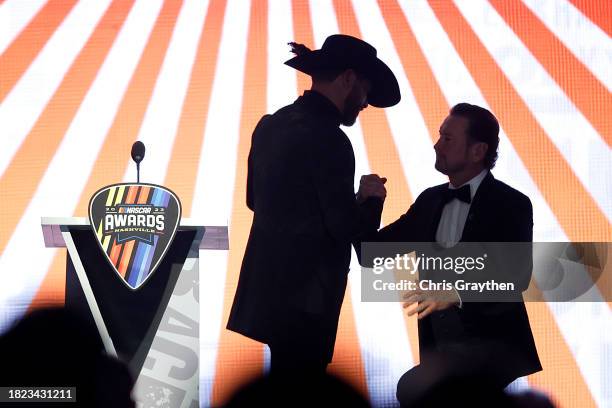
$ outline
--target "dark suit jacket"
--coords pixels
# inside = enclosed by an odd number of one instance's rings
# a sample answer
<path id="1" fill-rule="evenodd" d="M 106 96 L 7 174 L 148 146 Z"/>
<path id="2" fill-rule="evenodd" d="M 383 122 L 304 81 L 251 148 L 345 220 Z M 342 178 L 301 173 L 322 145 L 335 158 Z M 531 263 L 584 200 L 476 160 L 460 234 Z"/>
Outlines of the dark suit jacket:
<path id="1" fill-rule="evenodd" d="M 345 290 L 351 254 L 351 243 L 367 230 L 376 231 L 380 224 L 382 200 L 370 199 L 359 206 L 355 200 L 354 183 L 354 154 L 349 140 L 339 127 L 341 114 L 328 99 L 315 92 L 307 92 L 292 104 L 262 118 L 254 131 L 248 162 L 247 205 L 255 213 L 243 261 L 238 285 L 227 328 L 268 344 L 278 337 L 288 321 L 294 322 L 302 316 L 309 316 L 302 322 L 317 321 L 317 329 L 326 340 L 329 359 L 333 350 L 339 314 Z"/>
<path id="2" fill-rule="evenodd" d="M 474 349 L 489 349 L 495 356 L 494 348 L 505 353 L 496 357 L 504 367 L 504 374 L 509 380 L 541 370 L 539 361 L 525 307 L 520 293 L 528 287 L 531 271 L 529 259 L 529 271 L 518 279 L 518 301 L 510 303 L 482 303 L 464 302 L 462 308 L 454 307 L 433 314 L 419 321 L 419 345 L 421 356 L 437 351 L 451 351 L 462 345 Z M 472 202 L 460 242 L 531 242 L 533 222 L 531 202 L 527 196 L 497 180 L 490 173 L 483 179 Z M 449 187 L 446 183 L 425 190 L 416 200 L 407 212 L 396 221 L 367 238 L 368 241 L 385 242 L 434 242 L 443 207 L 443 191 Z"/>

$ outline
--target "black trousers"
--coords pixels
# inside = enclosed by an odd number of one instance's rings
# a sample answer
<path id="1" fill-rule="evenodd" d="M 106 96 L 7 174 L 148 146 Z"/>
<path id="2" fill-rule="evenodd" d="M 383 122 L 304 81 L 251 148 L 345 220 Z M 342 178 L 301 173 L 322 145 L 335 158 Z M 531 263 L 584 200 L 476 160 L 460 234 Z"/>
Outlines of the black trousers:
<path id="1" fill-rule="evenodd" d="M 438 350 L 421 354 L 421 363 L 408 371 L 400 379 L 397 386 L 397 397 L 402 407 L 424 407 L 446 405 L 451 403 L 457 406 L 496 406 L 503 407 L 505 398 L 504 388 L 517 378 L 516 371 L 512 366 L 516 356 L 510 347 L 492 343 L 482 344 L 459 343 L 447 346 L 442 352 Z"/>
<path id="2" fill-rule="evenodd" d="M 294 343 L 276 343 L 273 345 L 269 345 L 271 353 L 271 361 L 270 370 L 272 374 L 317 374 L 324 373 L 329 362 L 326 359 L 323 353 L 318 350 L 311 348 L 309 344 L 296 342 Z"/>
<path id="3" fill-rule="evenodd" d="M 332 325 L 315 315 L 300 312 L 294 314 L 281 325 L 273 341 L 268 342 L 271 354 L 271 363 L 270 370 L 272 374 L 283 373 L 315 374 L 324 373 L 332 358 L 336 334 L 337 324 Z"/>

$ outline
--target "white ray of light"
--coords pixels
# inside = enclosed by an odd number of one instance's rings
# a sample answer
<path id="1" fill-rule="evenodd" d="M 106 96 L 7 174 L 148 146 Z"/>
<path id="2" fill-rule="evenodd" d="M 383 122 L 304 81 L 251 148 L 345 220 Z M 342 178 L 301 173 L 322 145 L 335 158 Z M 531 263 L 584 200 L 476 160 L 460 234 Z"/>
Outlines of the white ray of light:
<path id="1" fill-rule="evenodd" d="M 118 107 L 161 7 L 161 0 L 137 0 L 121 29 L 109 54 L 83 101 L 45 173 L 39 186 L 12 235 L 0 260 L 0 310 L 11 310 L 0 318 L 0 332 L 27 309 L 49 267 L 57 250 L 45 248 L 40 223 L 40 216 L 66 216 L 72 214 L 89 177 L 90 172 L 114 118 Z"/>
<path id="2" fill-rule="evenodd" d="M 18 0 L 8 0 L 0 6 L 0 55 L 4 52 L 36 15 L 47 1 L 45 0 L 32 0 L 28 1 Z"/>
<path id="3" fill-rule="evenodd" d="M 550 139 L 559 150 L 568 164 L 610 222 L 612 222 L 612 151 L 591 125 L 578 110 L 491 5 L 485 1 L 456 1 L 461 12 L 479 37 L 482 43 L 513 86 Z"/>
<path id="4" fill-rule="evenodd" d="M 597 79 L 605 85 L 608 91 L 612 91 L 612 42 L 607 34 L 600 28 L 586 17 L 567 0 L 522 0 L 525 4 L 544 24 L 593 74 Z"/>
<path id="5" fill-rule="evenodd" d="M 17 150 L 36 122 L 39 116 L 61 83 L 64 77 L 74 60 L 85 44 L 110 3 L 110 1 L 85 0 L 76 5 L 60 25 L 31 64 L 6 97 L 0 106 L 0 127 L 2 134 L 0 141 L 0 175 L 3 174 Z"/>
<path id="6" fill-rule="evenodd" d="M 202 28 L 208 5 L 208 1 L 194 0 L 186 0 L 182 7 L 172 36 L 149 104 L 145 113 L 138 137 L 146 146 L 145 158 L 140 166 L 141 182 L 163 184 L 169 162 L 184 101 L 188 86 Z M 136 169 L 134 164 L 130 163 L 123 179 L 123 181 L 136 181 Z"/>
<path id="7" fill-rule="evenodd" d="M 330 35 L 339 33 L 338 25 L 335 16 L 333 5 L 330 1 L 326 0 L 322 1 L 314 0 L 309 0 L 309 7 L 313 33 L 313 39 L 315 44 L 315 48 L 318 49 L 322 46 L 326 38 Z"/>
<path id="8" fill-rule="evenodd" d="M 549 307 L 567 344 L 571 351 L 583 377 L 597 405 L 602 407 L 609 406 L 612 399 L 609 394 L 609 380 L 612 370 L 610 360 L 607 356 L 612 345 L 612 319 L 608 303 L 603 302 L 547 302 Z"/>
<path id="9" fill-rule="evenodd" d="M 268 100 L 267 107 L 267 113 L 273 113 L 280 108 L 294 101 L 297 96 L 297 80 L 296 71 L 283 63 L 293 56 L 287 43 L 294 40 L 292 21 L 292 3 L 288 0 L 277 0 L 269 2 L 268 19 L 268 52 L 267 65 L 268 69 L 267 96 Z"/>
<path id="10" fill-rule="evenodd" d="M 248 2 L 230 0 L 227 4 L 205 132 L 191 212 L 191 219 L 204 225 L 228 225 L 232 211 L 235 174 L 237 165 L 236 158 L 240 132 L 240 119 L 242 102 L 250 7 Z M 210 406 L 215 374 L 215 369 L 220 330 L 227 322 L 222 322 L 226 275 L 228 260 L 228 251 L 200 251 L 200 403 L 205 406 Z"/>
<path id="11" fill-rule="evenodd" d="M 414 364 L 401 309 L 397 303 L 371 303 L 361 302 L 361 268 L 353 252 L 349 277 L 352 303 L 356 327 L 370 398 L 374 406 L 394 403 L 396 386 L 398 378 Z M 317 1 L 311 4 L 311 11 L 316 48 L 320 48 L 327 35 L 339 32 L 332 3 L 328 1 Z M 343 127 L 353 146 L 356 164 L 355 185 L 357 190 L 361 175 L 371 172 L 359 118 L 353 127 Z M 366 109 L 379 109 L 372 106 Z M 406 208 L 411 204 L 406 202 Z"/>

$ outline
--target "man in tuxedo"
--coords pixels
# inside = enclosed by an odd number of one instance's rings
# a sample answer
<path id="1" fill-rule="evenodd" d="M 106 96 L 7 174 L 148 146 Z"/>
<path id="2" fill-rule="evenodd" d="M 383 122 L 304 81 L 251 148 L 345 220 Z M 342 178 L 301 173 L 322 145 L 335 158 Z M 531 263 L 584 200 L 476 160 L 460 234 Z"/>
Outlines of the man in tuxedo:
<path id="1" fill-rule="evenodd" d="M 352 126 L 361 110 L 368 106 L 385 107 L 395 105 L 400 99 L 399 87 L 393 73 L 376 55 L 376 49 L 364 41 L 345 35 L 334 35 L 327 38 L 321 49 L 312 51 L 299 44 L 292 43 L 294 56 L 286 64 L 313 77 L 312 88 L 290 105 L 262 118 L 254 131 L 248 160 L 247 205 L 255 213 L 227 328 L 270 346 L 272 372 L 323 372 L 332 358 L 340 310 L 345 292 L 351 254 L 351 243 L 367 231 L 376 231 L 380 225 L 382 201 L 385 195 L 384 182 L 375 175 L 364 176 L 359 195 L 354 194 L 355 161 L 351 143 L 339 125 Z"/>
<path id="2" fill-rule="evenodd" d="M 490 171 L 494 166 L 497 156 L 499 125 L 493 114 L 486 109 L 465 103 L 461 103 L 453 107 L 441 126 L 439 139 L 434 147 L 436 155 L 435 169 L 449 177 L 449 183 L 429 188 L 422 192 L 407 212 L 396 221 L 367 238 L 371 242 L 435 242 L 448 247 L 460 242 L 532 242 L 532 206 L 528 197 L 493 177 Z M 531 273 L 531 253 L 529 249 L 527 271 L 517 278 L 517 297 L 515 302 L 470 302 L 466 293 L 460 293 L 453 289 L 445 291 L 430 291 L 416 290 L 406 295 L 404 306 L 410 315 L 418 314 L 419 342 L 421 363 L 406 373 L 398 383 L 397 396 L 402 405 L 412 405 L 421 391 L 434 388 L 450 377 L 472 377 L 485 378 L 492 387 L 503 388 L 518 377 L 540 371 L 541 367 L 521 293 L 528 287 Z"/>

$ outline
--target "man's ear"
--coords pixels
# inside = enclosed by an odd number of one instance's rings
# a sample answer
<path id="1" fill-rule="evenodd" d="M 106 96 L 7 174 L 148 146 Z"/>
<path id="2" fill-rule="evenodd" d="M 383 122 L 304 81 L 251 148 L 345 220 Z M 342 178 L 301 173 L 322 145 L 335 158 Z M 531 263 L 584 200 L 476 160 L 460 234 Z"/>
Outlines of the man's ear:
<path id="1" fill-rule="evenodd" d="M 356 71 L 352 69 L 345 69 L 340 76 L 342 83 L 343 87 L 348 90 L 352 89 L 354 85 L 358 78 Z"/>
<path id="2" fill-rule="evenodd" d="M 488 150 L 488 144 L 483 142 L 478 142 L 469 147 L 472 153 L 472 159 L 474 163 L 477 163 L 484 160 L 485 157 Z"/>

